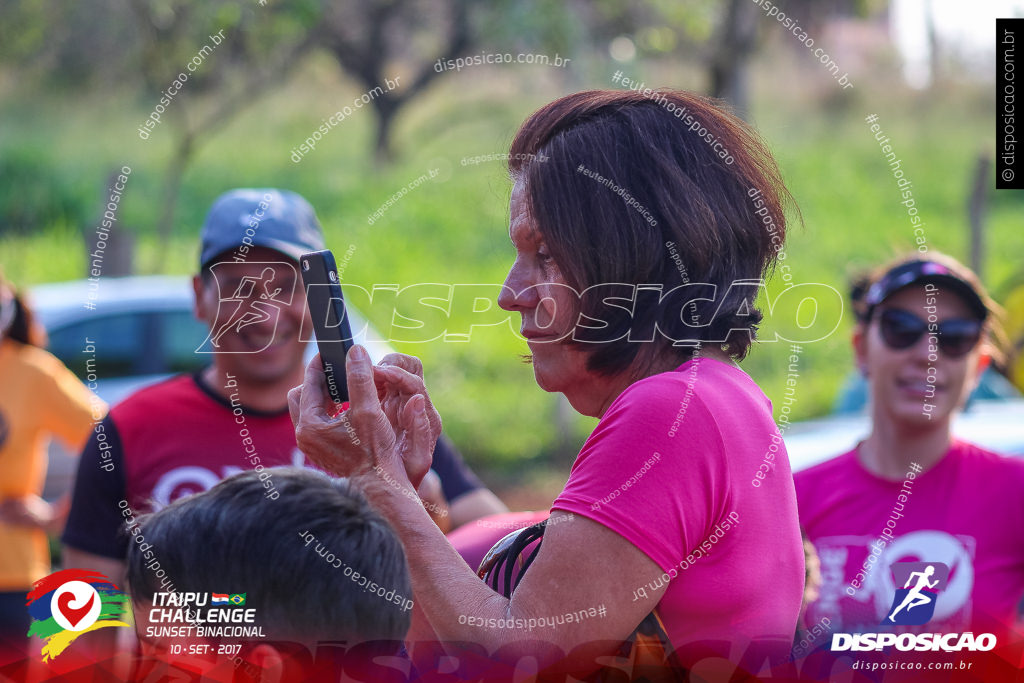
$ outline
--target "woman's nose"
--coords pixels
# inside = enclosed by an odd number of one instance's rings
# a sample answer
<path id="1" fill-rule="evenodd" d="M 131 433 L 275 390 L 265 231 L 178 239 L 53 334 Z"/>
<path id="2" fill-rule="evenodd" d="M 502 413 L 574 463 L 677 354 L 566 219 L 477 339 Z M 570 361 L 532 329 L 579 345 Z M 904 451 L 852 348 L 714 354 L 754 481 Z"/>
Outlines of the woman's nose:
<path id="1" fill-rule="evenodd" d="M 528 276 L 525 269 L 514 263 L 503 284 L 503 288 L 498 298 L 498 304 L 502 309 L 510 311 L 518 311 L 536 307 L 538 299 L 536 288 L 531 286 L 535 283 Z"/>
<path id="2" fill-rule="evenodd" d="M 933 350 L 929 350 L 929 333 L 926 331 L 918 341 L 910 348 L 906 351 L 911 355 L 912 360 L 920 364 L 932 364 L 937 360 L 933 354 L 937 353 L 937 338 L 933 337 L 931 342 Z"/>

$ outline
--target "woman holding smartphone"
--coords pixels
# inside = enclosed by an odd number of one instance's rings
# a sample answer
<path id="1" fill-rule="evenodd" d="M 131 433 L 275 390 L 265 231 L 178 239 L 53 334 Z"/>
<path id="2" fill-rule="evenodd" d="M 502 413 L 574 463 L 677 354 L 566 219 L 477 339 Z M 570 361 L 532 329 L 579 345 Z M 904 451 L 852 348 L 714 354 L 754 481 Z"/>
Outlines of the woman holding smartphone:
<path id="1" fill-rule="evenodd" d="M 520 313 L 537 383 L 545 391 L 563 393 L 578 412 L 601 419 L 572 467 L 566 486 L 554 503 L 541 547 L 512 595 L 498 594 L 481 581 L 436 528 L 412 492 L 429 466 L 429 451 L 441 428 L 416 359 L 397 355 L 374 368 L 361 347 L 353 347 L 347 362 L 351 409 L 333 420 L 318 359 L 308 367 L 304 384 L 289 396 L 299 447 L 326 471 L 352 478 L 399 532 L 408 555 L 416 602 L 412 638 L 474 642 L 511 667 L 522 656 L 581 675 L 595 670 L 654 613 L 668 657 L 661 663 L 689 668 L 699 658 L 757 651 L 755 670 L 772 654 L 788 654 L 800 607 L 804 570 L 792 477 L 783 448 L 759 487 L 750 484 L 777 434 L 768 399 L 736 363 L 748 353 L 760 315 L 753 303 L 759 288 L 733 284 L 763 278 L 777 252 L 757 210 L 762 206 L 782 232 L 787 194 L 774 161 L 753 130 L 706 99 L 684 92 L 587 91 L 564 97 L 536 111 L 522 126 L 510 148 L 510 237 L 516 253 L 498 305 Z M 761 205 L 749 199 L 759 189 Z"/>

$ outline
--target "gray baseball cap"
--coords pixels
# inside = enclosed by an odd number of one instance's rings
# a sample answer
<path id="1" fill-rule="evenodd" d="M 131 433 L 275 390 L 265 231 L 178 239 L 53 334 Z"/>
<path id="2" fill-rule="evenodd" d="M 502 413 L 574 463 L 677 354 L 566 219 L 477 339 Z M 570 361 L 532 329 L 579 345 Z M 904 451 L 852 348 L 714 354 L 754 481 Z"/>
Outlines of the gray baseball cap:
<path id="1" fill-rule="evenodd" d="M 275 250 L 296 261 L 302 254 L 326 248 L 323 233 L 312 206 L 301 196 L 291 191 L 272 188 L 245 188 L 232 190 L 221 195 L 213 204 L 204 222 L 201 233 L 200 269 L 208 265 L 215 257 L 229 250 L 237 250 L 235 256 L 244 257 L 252 247 L 264 247 Z"/>

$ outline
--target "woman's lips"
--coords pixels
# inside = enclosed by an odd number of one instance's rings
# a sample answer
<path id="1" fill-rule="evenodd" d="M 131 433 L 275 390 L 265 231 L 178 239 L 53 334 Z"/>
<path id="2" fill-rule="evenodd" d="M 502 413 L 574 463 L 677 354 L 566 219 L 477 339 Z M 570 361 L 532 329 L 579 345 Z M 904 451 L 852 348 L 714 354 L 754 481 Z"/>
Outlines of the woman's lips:
<path id="1" fill-rule="evenodd" d="M 526 336 L 527 345 L 548 345 L 560 343 L 565 339 L 567 335 L 559 335 L 547 334 L 543 335 L 537 334 L 530 336 Z"/>
<path id="2" fill-rule="evenodd" d="M 896 379 L 896 385 L 899 390 L 907 394 L 920 398 L 929 398 L 945 389 L 944 385 L 937 382 L 932 383 L 924 379 L 916 379 Z"/>

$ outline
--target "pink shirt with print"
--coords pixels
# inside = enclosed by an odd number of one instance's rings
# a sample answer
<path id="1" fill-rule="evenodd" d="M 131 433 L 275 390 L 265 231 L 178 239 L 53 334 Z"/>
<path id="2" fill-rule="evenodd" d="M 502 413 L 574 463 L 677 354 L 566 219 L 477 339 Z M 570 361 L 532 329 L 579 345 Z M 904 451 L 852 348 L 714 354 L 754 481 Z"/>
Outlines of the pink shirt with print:
<path id="1" fill-rule="evenodd" d="M 937 594 L 934 615 L 926 625 L 927 632 L 1005 632 L 1014 623 L 1024 592 L 1024 460 L 1004 457 L 964 441 L 955 441 L 939 463 L 907 480 L 889 481 L 872 474 L 858 461 L 856 449 L 795 475 L 801 523 L 819 553 L 823 583 L 819 599 L 808 608 L 805 620 L 809 626 L 827 617 L 831 631 L 875 632 L 890 609 L 895 589 L 890 564 L 903 561 L 942 562 L 951 568 L 947 587 Z M 895 627 L 891 630 L 919 630 L 923 627 Z M 883 535 L 890 519 L 896 523 Z"/>

